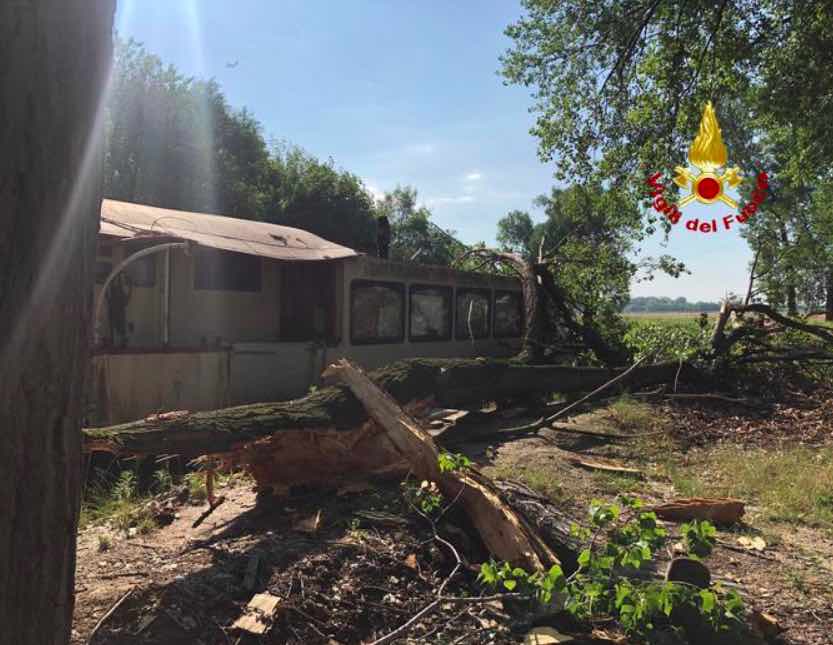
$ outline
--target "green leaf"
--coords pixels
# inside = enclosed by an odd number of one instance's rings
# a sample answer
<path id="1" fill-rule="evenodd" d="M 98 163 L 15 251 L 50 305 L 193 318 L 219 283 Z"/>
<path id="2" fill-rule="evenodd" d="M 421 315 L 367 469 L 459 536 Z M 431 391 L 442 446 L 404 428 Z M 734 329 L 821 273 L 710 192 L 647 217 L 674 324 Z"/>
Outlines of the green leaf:
<path id="1" fill-rule="evenodd" d="M 517 581 L 513 579 L 508 579 L 503 581 L 503 585 L 507 590 L 512 591 L 516 588 L 517 584 Z"/>
<path id="2" fill-rule="evenodd" d="M 716 601 L 716 597 L 714 593 L 710 591 L 706 590 L 702 590 L 698 593 L 702 601 L 702 605 L 701 606 L 703 613 L 708 614 L 712 612 L 715 606 Z"/>

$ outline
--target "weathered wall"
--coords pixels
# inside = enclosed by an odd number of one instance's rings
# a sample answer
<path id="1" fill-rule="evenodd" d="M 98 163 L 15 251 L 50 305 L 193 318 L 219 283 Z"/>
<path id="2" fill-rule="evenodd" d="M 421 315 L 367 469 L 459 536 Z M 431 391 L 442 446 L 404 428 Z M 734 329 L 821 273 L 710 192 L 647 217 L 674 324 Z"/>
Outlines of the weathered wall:
<path id="1" fill-rule="evenodd" d="M 226 351 L 209 352 L 167 353 L 122 353 L 98 355 L 93 358 L 93 389 L 95 413 L 90 421 L 96 425 L 117 423 L 142 418 L 154 412 L 177 410 L 210 410 L 233 404 L 229 394 L 230 353 Z"/>
<path id="2" fill-rule="evenodd" d="M 170 341 L 173 346 L 200 346 L 204 338 L 208 345 L 214 345 L 218 336 L 224 343 L 250 341 L 266 341 L 278 339 L 278 303 L 279 265 L 275 262 L 262 260 L 261 292 L 244 292 L 194 289 L 194 258 L 178 250 L 172 254 L 172 275 Z"/>

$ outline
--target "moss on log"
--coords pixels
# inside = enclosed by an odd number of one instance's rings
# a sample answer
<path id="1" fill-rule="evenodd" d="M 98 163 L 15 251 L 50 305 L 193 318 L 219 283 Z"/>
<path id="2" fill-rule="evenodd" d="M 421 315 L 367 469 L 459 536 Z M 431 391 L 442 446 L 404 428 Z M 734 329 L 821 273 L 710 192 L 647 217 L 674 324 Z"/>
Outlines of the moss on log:
<path id="1" fill-rule="evenodd" d="M 161 415 L 109 427 L 83 429 L 84 447 L 87 451 L 103 450 L 132 455 L 171 454 L 197 455 L 228 452 L 263 437 L 285 430 L 353 430 L 368 420 L 364 408 L 345 386 L 332 386 L 296 400 L 245 405 L 217 410 L 167 416 Z M 464 407 L 487 401 L 510 399 L 514 397 L 553 392 L 566 393 L 592 390 L 622 371 L 603 368 L 523 365 L 504 360 L 466 359 L 407 359 L 369 373 L 371 378 L 401 404 L 433 398 L 438 405 Z M 640 386 L 672 381 L 679 367 L 677 363 L 646 366 L 634 370 L 623 383 Z"/>

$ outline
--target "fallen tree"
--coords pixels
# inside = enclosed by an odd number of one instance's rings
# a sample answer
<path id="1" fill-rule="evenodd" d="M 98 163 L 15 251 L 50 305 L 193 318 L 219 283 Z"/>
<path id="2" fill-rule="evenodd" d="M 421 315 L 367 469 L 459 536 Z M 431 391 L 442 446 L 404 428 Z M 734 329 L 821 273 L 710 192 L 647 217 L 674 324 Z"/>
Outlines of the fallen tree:
<path id="1" fill-rule="evenodd" d="M 505 502 L 494 482 L 473 468 L 443 471 L 439 464 L 440 452 L 429 433 L 412 417 L 360 370 L 345 360 L 328 367 L 324 374 L 344 382 L 366 409 L 372 419 L 381 429 L 384 437 L 417 478 L 435 482 L 447 500 L 457 500 L 468 516 L 490 553 L 496 557 L 533 570 L 540 570 L 558 563 L 558 558 L 527 521 Z"/>
<path id="2" fill-rule="evenodd" d="M 281 445 L 300 442 L 312 446 L 329 438 L 343 445 L 347 452 L 367 432 L 361 428 L 368 418 L 365 409 L 345 386 L 324 388 L 303 398 L 290 401 L 252 404 L 211 411 L 168 413 L 110 427 L 83 429 L 84 451 L 105 451 L 120 455 L 181 454 L 191 456 L 232 452 L 261 440 Z M 520 365 L 510 361 L 443 359 L 410 359 L 397 362 L 370 373 L 371 378 L 401 405 L 430 400 L 433 405 L 452 407 L 476 407 L 485 402 L 506 400 L 531 394 L 572 393 L 593 390 L 625 370 L 585 367 Z M 636 387 L 672 381 L 680 368 L 678 363 L 641 366 L 622 379 L 621 384 Z"/>

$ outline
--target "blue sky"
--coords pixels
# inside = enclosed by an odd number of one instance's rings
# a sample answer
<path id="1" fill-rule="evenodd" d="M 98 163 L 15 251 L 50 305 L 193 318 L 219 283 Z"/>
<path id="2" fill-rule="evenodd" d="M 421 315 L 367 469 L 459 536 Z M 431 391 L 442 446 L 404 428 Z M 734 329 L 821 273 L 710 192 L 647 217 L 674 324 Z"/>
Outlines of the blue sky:
<path id="1" fill-rule="evenodd" d="M 502 30 L 522 13 L 519 4 L 510 0 L 444 1 L 367 0 L 289 2 L 266 0 L 119 0 L 116 25 L 121 36 L 134 38 L 187 75 L 217 78 L 232 106 L 249 108 L 261 122 L 267 139 L 287 140 L 362 177 L 369 189 L 380 194 L 400 184 L 414 185 L 439 225 L 456 230 L 463 242 L 494 241 L 497 221 L 512 209 L 526 210 L 539 219 L 531 200 L 553 186 L 552 167 L 537 160 L 536 141 L 528 132 L 533 121 L 528 90 L 502 85 L 498 57 L 510 45 Z M 712 300 L 745 288 L 749 251 L 734 229 L 709 235 L 685 231 L 678 224 L 665 248 L 659 235 L 643 247 L 641 255 L 669 253 L 685 261 L 694 274 L 677 280 L 658 276 L 654 281 L 634 284 L 633 295 L 663 295 Z M 722 216 L 725 210 L 697 206 L 685 208 L 685 217 Z"/>

